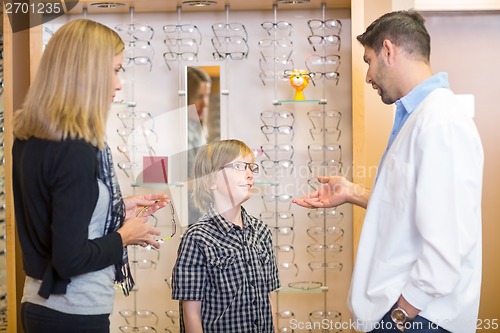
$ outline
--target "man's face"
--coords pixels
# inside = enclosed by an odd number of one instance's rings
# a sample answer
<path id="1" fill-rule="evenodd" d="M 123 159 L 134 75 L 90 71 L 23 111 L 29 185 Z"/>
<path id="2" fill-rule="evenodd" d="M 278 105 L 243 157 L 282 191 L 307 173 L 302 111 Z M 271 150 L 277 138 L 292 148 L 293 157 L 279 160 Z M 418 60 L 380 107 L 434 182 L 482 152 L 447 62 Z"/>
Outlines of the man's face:
<path id="1" fill-rule="evenodd" d="M 393 89 L 391 89 L 392 85 L 390 80 L 391 76 L 390 68 L 388 67 L 384 58 L 384 49 L 381 50 L 378 55 L 375 52 L 372 48 L 365 47 L 364 57 L 363 58 L 368 67 L 365 80 L 368 84 L 372 85 L 372 89 L 376 89 L 384 104 L 393 104 L 398 98 L 393 97 Z"/>

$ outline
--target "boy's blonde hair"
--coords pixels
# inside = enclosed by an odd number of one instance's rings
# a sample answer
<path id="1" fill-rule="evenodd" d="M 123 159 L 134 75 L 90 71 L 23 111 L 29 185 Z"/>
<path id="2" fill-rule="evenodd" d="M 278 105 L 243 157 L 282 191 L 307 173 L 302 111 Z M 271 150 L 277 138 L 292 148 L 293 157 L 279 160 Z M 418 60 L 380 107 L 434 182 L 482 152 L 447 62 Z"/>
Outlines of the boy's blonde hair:
<path id="1" fill-rule="evenodd" d="M 211 187 L 215 181 L 216 172 L 239 156 L 245 157 L 250 154 L 254 156 L 252 151 L 243 141 L 232 139 L 227 140 L 223 140 L 211 143 L 204 146 L 198 151 L 193 164 L 194 180 L 193 198 L 196 206 L 201 212 L 206 212 L 210 204 L 213 203 L 213 195 Z"/>
<path id="2" fill-rule="evenodd" d="M 118 34 L 111 29 L 99 23 L 84 19 L 78 19 L 69 22 L 56 31 L 49 41 L 44 52 L 36 75 L 31 85 L 21 110 L 15 111 L 13 123 L 15 137 L 24 140 L 33 137 L 50 140 L 59 141 L 68 138 L 75 138 L 82 139 L 100 148 L 104 147 L 106 123 L 112 99 L 113 79 L 113 59 L 124 50 L 124 44 Z"/>

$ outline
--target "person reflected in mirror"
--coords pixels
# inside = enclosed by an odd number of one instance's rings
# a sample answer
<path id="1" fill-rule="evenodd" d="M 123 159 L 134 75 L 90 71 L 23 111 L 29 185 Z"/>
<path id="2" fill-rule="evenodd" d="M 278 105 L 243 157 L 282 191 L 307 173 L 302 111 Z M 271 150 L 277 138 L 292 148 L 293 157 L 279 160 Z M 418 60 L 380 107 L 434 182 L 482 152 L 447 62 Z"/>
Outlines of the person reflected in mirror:
<path id="1" fill-rule="evenodd" d="M 223 140 L 208 144 L 200 149 L 194 161 L 194 199 L 197 206 L 204 214 L 197 222 L 189 227 L 182 238 L 172 276 L 172 298 L 180 301 L 180 316 L 181 332 L 195 333 L 248 332 L 257 332 L 270 333 L 274 332 L 271 292 L 280 287 L 278 273 L 271 232 L 267 225 L 249 214 L 241 205 L 251 197 L 254 184 L 254 174 L 260 170 L 253 153 L 246 144 L 238 140 Z"/>
<path id="2" fill-rule="evenodd" d="M 208 138 L 206 121 L 210 98 L 211 88 L 211 78 L 205 70 L 200 67 L 187 66 L 187 93 L 188 115 L 188 179 L 192 179 L 193 172 L 192 167 L 194 159 L 199 148 L 206 144 Z M 188 224 L 192 224 L 196 222 L 201 215 L 201 213 L 196 207 L 192 198 L 192 186 L 189 186 L 188 213 Z"/>
<path id="3" fill-rule="evenodd" d="M 484 155 L 481 141 L 472 117 L 459 98 L 450 90 L 447 73 L 433 74 L 430 64 L 430 36 L 424 24 L 424 19 L 418 12 L 411 10 L 387 13 L 376 20 L 356 39 L 364 46 L 364 60 L 368 66 L 366 80 L 379 94 L 383 103 L 396 105 L 395 120 L 387 148 L 381 159 L 373 188 L 370 190 L 341 176 L 319 177 L 319 181 L 324 184 L 319 190 L 293 200 L 298 205 L 309 208 L 335 207 L 348 202 L 366 208 L 349 295 L 349 304 L 359 331 L 368 332 L 446 332 L 463 333 L 476 332 L 481 284 L 482 243 L 481 238 L 481 201 Z"/>
<path id="4" fill-rule="evenodd" d="M 127 296 L 134 286 L 126 247 L 132 245 L 160 247 L 155 237 L 160 234 L 159 230 L 145 223 L 148 216 L 167 205 L 169 200 L 163 193 L 123 198 L 115 174 L 110 150 L 105 140 L 106 122 L 115 92 L 121 89 L 119 73 L 122 69 L 124 44 L 116 32 L 99 23 L 84 19 L 76 19 L 60 27 L 47 44 L 38 69 L 21 109 L 15 112 L 13 119 L 12 177 L 16 225 L 22 252 L 23 266 L 26 276 L 21 304 L 21 319 L 24 333 L 54 333 L 81 332 L 110 333 L 110 317 L 117 285 Z"/>

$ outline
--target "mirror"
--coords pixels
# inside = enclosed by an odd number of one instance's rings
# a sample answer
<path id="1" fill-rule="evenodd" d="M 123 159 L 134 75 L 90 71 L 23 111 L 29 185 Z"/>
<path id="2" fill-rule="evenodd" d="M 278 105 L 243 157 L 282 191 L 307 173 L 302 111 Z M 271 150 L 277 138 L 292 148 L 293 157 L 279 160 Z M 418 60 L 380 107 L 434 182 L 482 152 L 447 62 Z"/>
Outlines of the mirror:
<path id="1" fill-rule="evenodd" d="M 192 179 L 193 175 L 192 169 L 192 165 L 197 152 L 198 148 L 210 142 L 216 141 L 221 139 L 221 94 L 220 82 L 221 74 L 220 66 L 212 65 L 204 66 L 186 66 L 186 103 L 188 111 L 188 133 L 187 131 L 188 149 L 187 163 L 188 169 L 188 179 Z M 188 188 L 188 224 L 194 224 L 202 214 L 195 206 L 191 196 L 192 192 L 192 182 L 188 182 L 191 184 Z"/>

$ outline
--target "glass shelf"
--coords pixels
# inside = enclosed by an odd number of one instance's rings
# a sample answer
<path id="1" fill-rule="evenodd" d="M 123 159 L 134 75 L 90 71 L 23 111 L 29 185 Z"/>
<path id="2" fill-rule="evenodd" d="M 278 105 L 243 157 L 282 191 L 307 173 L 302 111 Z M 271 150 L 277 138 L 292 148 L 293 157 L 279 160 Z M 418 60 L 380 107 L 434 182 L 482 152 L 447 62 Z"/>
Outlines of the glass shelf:
<path id="1" fill-rule="evenodd" d="M 277 290 L 277 292 L 282 293 L 293 294 L 291 293 L 310 294 L 317 294 L 325 292 L 327 292 L 329 288 L 326 285 L 322 287 L 311 289 L 303 289 L 287 287 L 283 287 Z"/>
<path id="2" fill-rule="evenodd" d="M 325 99 L 320 99 L 302 100 L 295 100 L 291 99 L 293 100 L 275 100 L 273 101 L 273 105 L 279 105 L 289 103 L 302 103 L 321 104 L 327 104 L 327 100 Z"/>

